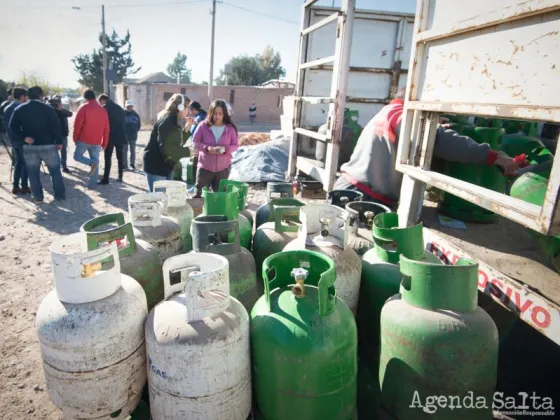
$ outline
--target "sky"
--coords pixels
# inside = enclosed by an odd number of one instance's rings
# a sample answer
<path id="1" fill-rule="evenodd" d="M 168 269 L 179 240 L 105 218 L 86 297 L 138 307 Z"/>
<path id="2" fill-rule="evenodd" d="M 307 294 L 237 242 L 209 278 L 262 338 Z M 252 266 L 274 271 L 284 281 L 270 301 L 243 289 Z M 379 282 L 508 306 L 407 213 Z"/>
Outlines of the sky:
<path id="1" fill-rule="evenodd" d="M 78 76 L 70 59 L 78 54 L 89 53 L 100 45 L 97 39 L 101 26 L 101 4 L 105 4 L 106 29 L 109 34 L 114 28 L 120 36 L 128 30 L 131 34 L 132 58 L 141 69 L 136 78 L 155 72 L 166 72 L 167 66 L 179 51 L 187 55 L 187 67 L 192 70 L 193 81 L 198 83 L 209 80 L 212 0 L 0 0 L 0 80 L 16 80 L 22 71 L 35 73 L 56 85 L 72 88 L 78 87 Z M 214 78 L 232 57 L 243 54 L 254 55 L 261 52 L 268 44 L 280 52 L 287 79 L 294 82 L 298 50 L 302 0 L 224 0 L 217 4 L 216 21 Z M 356 8 L 414 13 L 416 0 L 356 0 Z M 321 0 L 318 5 L 332 6 L 333 0 Z M 341 0 L 335 0 L 335 6 L 340 7 Z"/>

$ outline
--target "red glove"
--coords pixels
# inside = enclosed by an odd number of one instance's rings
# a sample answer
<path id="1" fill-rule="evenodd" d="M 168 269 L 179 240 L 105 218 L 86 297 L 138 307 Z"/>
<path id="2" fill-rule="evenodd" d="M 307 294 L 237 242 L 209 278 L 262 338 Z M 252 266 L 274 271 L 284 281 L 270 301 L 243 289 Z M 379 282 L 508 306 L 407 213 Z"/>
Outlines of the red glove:
<path id="1" fill-rule="evenodd" d="M 519 155 L 514 157 L 513 159 L 519 168 L 523 168 L 529 165 L 530 163 L 527 159 L 527 158 L 526 154 L 521 154 Z"/>

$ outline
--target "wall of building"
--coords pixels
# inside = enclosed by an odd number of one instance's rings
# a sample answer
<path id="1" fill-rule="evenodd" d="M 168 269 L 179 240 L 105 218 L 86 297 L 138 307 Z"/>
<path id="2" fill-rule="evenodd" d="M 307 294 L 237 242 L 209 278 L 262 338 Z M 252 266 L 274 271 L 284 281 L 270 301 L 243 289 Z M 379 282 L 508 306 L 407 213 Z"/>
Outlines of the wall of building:
<path id="1" fill-rule="evenodd" d="M 168 98 L 175 93 L 181 93 L 187 96 L 193 101 L 198 101 L 205 110 L 210 106 L 207 94 L 208 86 L 167 84 L 127 84 L 129 85 L 117 85 L 115 99 L 122 107 L 126 99 L 132 100 L 135 105 L 135 109 L 141 117 L 143 124 L 154 124 L 157 120 L 157 113 L 164 108 Z M 279 122 L 282 111 L 282 98 L 293 94 L 293 88 L 274 88 L 231 86 L 214 86 L 214 97 L 226 100 L 233 106 L 234 121 L 242 122 L 249 120 L 249 105 L 254 101 L 257 107 L 257 121 L 264 122 Z"/>
<path id="2" fill-rule="evenodd" d="M 151 117 L 154 107 L 152 99 L 153 97 L 151 85 L 145 84 L 137 84 L 125 85 L 121 84 L 116 86 L 115 91 L 115 102 L 122 106 L 124 108 L 125 100 L 130 100 L 133 102 L 135 111 L 140 115 L 143 124 L 153 124 L 151 121 Z"/>

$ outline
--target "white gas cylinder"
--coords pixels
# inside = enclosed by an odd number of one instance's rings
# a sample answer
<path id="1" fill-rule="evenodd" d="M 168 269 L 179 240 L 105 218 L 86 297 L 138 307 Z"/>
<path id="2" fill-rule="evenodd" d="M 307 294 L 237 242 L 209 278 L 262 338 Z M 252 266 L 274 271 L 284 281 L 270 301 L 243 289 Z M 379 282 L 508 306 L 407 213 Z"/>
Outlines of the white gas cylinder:
<path id="1" fill-rule="evenodd" d="M 150 193 L 138 194 L 130 196 L 128 200 L 129 214 L 130 221 L 140 234 L 141 239 L 149 243 L 155 247 L 162 262 L 171 257 L 181 253 L 183 246 L 183 242 L 181 236 L 181 229 L 177 219 L 163 215 L 167 213 L 168 201 L 167 194 L 159 192 L 160 193 Z"/>
<path id="2" fill-rule="evenodd" d="M 138 406 L 146 380 L 145 361 L 144 324 L 147 314 L 147 302 L 145 294 L 140 284 L 130 277 L 121 273 L 117 247 L 116 243 L 88 252 L 86 233 L 81 232 L 62 238 L 50 246 L 56 288 L 44 298 L 37 312 L 36 324 L 48 394 L 55 405 L 62 410 L 65 419 L 124 419 Z M 113 259 L 113 266 L 105 271 L 100 268 L 107 267 L 106 258 Z"/>
<path id="3" fill-rule="evenodd" d="M 357 311 L 361 278 L 361 259 L 349 245 L 350 229 L 348 225 L 348 213 L 343 209 L 334 205 L 320 204 L 301 206 L 300 213 L 300 220 L 302 224 L 298 233 L 298 237 L 285 246 L 284 250 L 291 250 L 306 249 L 319 252 L 333 259 L 336 265 L 336 277 L 335 286 L 338 296 L 345 302 L 355 315 Z"/>
<path id="4" fill-rule="evenodd" d="M 251 387 L 249 321 L 248 313 L 240 302 L 229 295 L 229 267 L 226 257 L 205 253 L 179 255 L 168 259 L 163 266 L 166 300 L 157 305 L 150 313 L 146 322 L 146 343 L 148 358 L 148 378 L 150 398 L 150 409 L 153 420 L 246 420 L 251 410 Z"/>
<path id="5" fill-rule="evenodd" d="M 188 252 L 192 250 L 191 224 L 194 217 L 194 212 L 192 208 L 186 201 L 188 196 L 187 188 L 187 184 L 180 181 L 166 180 L 155 181 L 153 187 L 155 193 L 162 189 L 168 199 L 166 211 L 164 215 L 174 218 L 179 222 L 183 244 L 182 253 Z"/>

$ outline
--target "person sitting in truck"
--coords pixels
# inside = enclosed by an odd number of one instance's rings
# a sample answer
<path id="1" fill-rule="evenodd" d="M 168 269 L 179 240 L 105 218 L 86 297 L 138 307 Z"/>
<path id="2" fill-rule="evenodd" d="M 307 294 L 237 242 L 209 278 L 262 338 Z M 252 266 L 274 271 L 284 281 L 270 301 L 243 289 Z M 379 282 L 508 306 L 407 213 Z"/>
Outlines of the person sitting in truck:
<path id="1" fill-rule="evenodd" d="M 364 193 L 367 200 L 375 201 L 395 207 L 399 199 L 402 176 L 395 168 L 399 133 L 404 107 L 405 89 L 401 88 L 395 98 L 370 120 L 363 130 L 349 161 L 341 166 L 341 175 L 335 183 L 333 189 L 349 189 L 358 190 Z M 434 156 L 446 161 L 465 163 L 493 165 L 501 167 L 507 176 L 518 168 L 516 161 L 502 152 L 496 152 L 487 144 L 480 144 L 467 136 L 463 136 L 452 130 L 439 126 L 437 130 L 433 152 Z"/>

